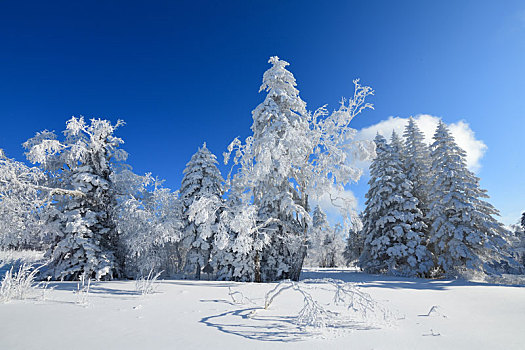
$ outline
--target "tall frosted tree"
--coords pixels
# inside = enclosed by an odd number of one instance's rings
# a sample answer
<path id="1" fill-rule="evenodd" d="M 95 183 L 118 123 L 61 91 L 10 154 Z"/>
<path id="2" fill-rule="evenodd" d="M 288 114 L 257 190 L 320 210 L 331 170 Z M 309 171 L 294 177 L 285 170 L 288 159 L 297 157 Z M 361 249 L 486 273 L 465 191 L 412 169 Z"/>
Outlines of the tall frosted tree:
<path id="1" fill-rule="evenodd" d="M 493 206 L 484 200 L 488 195 L 479 185 L 479 178 L 466 168 L 465 153 L 455 142 L 444 123 L 440 122 L 434 135 L 434 141 L 431 147 L 432 168 L 429 218 L 432 220 L 430 246 L 437 259 L 437 265 L 442 272 L 448 275 L 460 275 L 476 272 L 491 272 L 493 264 L 503 260 L 512 263 L 506 255 L 506 231 L 503 227 L 494 217 L 500 214 Z"/>
<path id="2" fill-rule="evenodd" d="M 201 269 L 209 263 L 217 224 L 221 212 L 216 211 L 198 221 L 190 221 L 188 212 L 193 203 L 203 197 L 208 198 L 213 202 L 222 202 L 223 189 L 222 185 L 224 181 L 217 166 L 216 156 L 210 152 L 204 144 L 191 158 L 183 172 L 184 173 L 179 194 L 182 206 L 182 210 L 184 218 L 184 233 L 183 244 L 187 251 L 185 269 L 189 273 L 193 273 L 197 279 L 200 279 Z"/>
<path id="3" fill-rule="evenodd" d="M 286 68 L 288 63 L 272 56 L 269 61 L 273 66 L 264 73 L 260 91 L 267 91 L 266 99 L 252 112 L 253 121 L 252 128 L 253 136 L 248 137 L 243 144 L 238 138 L 231 143 L 225 156 L 226 163 L 233 152 L 233 165 L 239 165 L 239 170 L 231 180 L 232 191 L 245 203 L 253 204 L 257 209 L 257 226 L 270 238 L 260 254 L 255 254 L 253 264 L 255 273 L 254 281 L 269 281 L 281 279 L 298 280 L 306 253 L 308 228 L 311 222 L 309 211 L 309 197 L 319 197 L 335 187 L 340 189 L 351 180 L 356 181 L 362 174 L 352 163 L 355 159 L 366 159 L 375 153 L 373 147 L 369 142 L 354 140 L 356 131 L 349 126 L 350 121 L 364 109 L 373 107 L 364 100 L 374 91 L 355 82 L 354 98 L 342 102 L 339 109 L 329 115 L 324 106 L 313 113 L 307 112 L 305 102 L 300 98 L 295 79 Z"/>
<path id="4" fill-rule="evenodd" d="M 370 167 L 371 178 L 369 182 L 370 188 L 366 195 L 366 207 L 364 213 L 364 223 L 363 234 L 365 238 L 363 253 L 360 258 L 360 265 L 366 272 L 375 273 L 386 273 L 410 276 L 423 275 L 427 273 L 431 266 L 431 259 L 425 246 L 423 230 L 426 226 L 423 220 L 423 215 L 418 206 L 418 200 L 412 194 L 413 188 L 412 183 L 407 180 L 400 154 L 402 147 L 401 141 L 394 131 L 390 146 L 382 136 L 377 135 L 375 139 L 377 156 L 372 163 Z"/>
<path id="5" fill-rule="evenodd" d="M 115 219 L 116 195 L 111 177 L 117 166 L 126 159 L 127 155 L 120 147 L 124 140 L 114 136 L 115 130 L 122 125 L 122 120 L 114 124 L 106 120 L 91 119 L 90 123 L 86 123 L 83 117 L 78 118 L 72 117 L 66 124 L 65 137 L 63 141 L 59 141 L 54 133 L 46 131 L 38 133 L 23 145 L 28 149 L 27 156 L 31 162 L 40 164 L 48 175 L 50 186 L 67 190 L 76 195 L 56 195 L 52 210 L 48 213 L 46 229 L 52 238 L 50 246 L 45 255 L 50 260 L 49 267 L 50 276 L 56 279 L 74 280 L 82 276 L 98 279 L 108 279 L 121 276 L 124 262 L 124 254 L 116 227 Z"/>

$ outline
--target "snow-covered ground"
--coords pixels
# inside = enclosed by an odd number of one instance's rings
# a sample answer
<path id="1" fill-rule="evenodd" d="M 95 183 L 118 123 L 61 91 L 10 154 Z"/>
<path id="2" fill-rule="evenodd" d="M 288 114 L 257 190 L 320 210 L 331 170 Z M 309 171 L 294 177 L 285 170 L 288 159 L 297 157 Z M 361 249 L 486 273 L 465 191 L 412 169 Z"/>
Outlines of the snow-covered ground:
<path id="1" fill-rule="evenodd" d="M 88 294 L 77 293 L 79 286 L 73 282 L 51 283 L 43 301 L 40 293 L 31 299 L 0 304 L 0 349 L 7 349 L 225 349 L 321 349 L 525 349 L 525 287 L 478 284 L 455 280 L 424 280 L 370 275 L 348 270 L 329 269 L 305 270 L 301 278 L 310 280 L 325 278 L 357 283 L 356 296 L 369 296 L 380 304 L 366 316 L 343 312 L 335 317 L 339 322 L 333 327 L 305 327 L 297 324 L 297 315 L 303 304 L 303 296 L 297 290 L 287 289 L 275 298 L 268 309 L 264 310 L 265 294 L 277 284 L 262 284 L 206 281 L 160 280 L 155 294 L 143 295 L 137 292 L 134 281 L 92 282 Z M 324 308 L 329 308 L 330 284 L 306 281 L 298 285 L 307 292 Z"/>

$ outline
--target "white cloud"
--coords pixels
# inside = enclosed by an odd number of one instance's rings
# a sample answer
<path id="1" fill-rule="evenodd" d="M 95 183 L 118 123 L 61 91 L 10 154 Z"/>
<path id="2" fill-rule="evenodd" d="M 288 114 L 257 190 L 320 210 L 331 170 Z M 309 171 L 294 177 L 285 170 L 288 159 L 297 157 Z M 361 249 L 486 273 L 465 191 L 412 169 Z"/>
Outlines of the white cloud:
<path id="1" fill-rule="evenodd" d="M 480 161 L 486 151 L 487 147 L 483 141 L 476 139 L 473 131 L 465 121 L 461 121 L 447 125 L 451 133 L 459 147 L 466 151 L 466 162 L 469 169 L 475 172 L 479 170 L 481 166 Z M 393 129 L 401 136 L 403 134 L 406 123 L 408 122 L 408 118 L 390 117 L 389 118 L 369 127 L 361 129 L 356 136 L 359 139 L 364 139 L 373 140 L 377 132 L 389 140 Z M 422 114 L 415 117 L 414 118 L 418 126 L 425 136 L 426 142 L 430 144 L 434 133 L 440 119 L 439 117 L 426 114 Z"/>

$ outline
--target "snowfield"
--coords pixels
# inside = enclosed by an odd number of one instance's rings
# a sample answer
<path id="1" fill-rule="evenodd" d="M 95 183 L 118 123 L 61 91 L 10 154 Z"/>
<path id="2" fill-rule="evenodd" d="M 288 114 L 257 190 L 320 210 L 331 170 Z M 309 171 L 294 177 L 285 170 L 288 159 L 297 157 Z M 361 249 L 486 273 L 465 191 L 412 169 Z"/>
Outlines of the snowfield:
<path id="1" fill-rule="evenodd" d="M 326 314 L 324 327 L 303 326 L 297 322 L 298 313 L 303 306 L 303 294 L 291 288 L 281 291 L 265 311 L 265 294 L 278 284 L 264 284 L 206 281 L 172 280 L 159 280 L 154 294 L 140 295 L 133 281 L 91 282 L 89 293 L 78 292 L 80 288 L 76 282 L 51 282 L 45 295 L 36 294 L 30 299 L 0 304 L 0 349 L 7 349 L 232 349 L 268 349 L 273 348 L 302 349 L 523 349 L 525 342 L 525 288 L 521 286 L 502 286 L 474 283 L 457 280 L 429 280 L 381 276 L 340 269 L 311 269 L 303 271 L 302 281 L 297 285 L 317 302 L 320 307 L 327 309 L 332 294 L 329 283 L 313 283 L 315 279 L 326 278 L 358 284 L 356 291 L 368 295 L 378 304 L 364 316 L 341 308 L 340 315 Z"/>

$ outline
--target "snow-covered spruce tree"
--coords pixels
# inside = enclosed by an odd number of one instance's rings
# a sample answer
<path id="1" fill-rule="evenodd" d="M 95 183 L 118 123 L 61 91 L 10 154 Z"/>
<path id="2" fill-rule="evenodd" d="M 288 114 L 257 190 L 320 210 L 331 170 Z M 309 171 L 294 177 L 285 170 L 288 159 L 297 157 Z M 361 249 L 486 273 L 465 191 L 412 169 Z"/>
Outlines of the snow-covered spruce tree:
<path id="1" fill-rule="evenodd" d="M 29 167 L 22 163 L 6 157 L 2 149 L 0 149 L 0 249 L 41 249 L 43 224 L 42 215 L 48 204 L 48 199 L 47 192 L 38 188 L 45 178 L 43 173 L 39 168 L 33 167 Z"/>
<path id="2" fill-rule="evenodd" d="M 404 165 L 407 179 L 413 184 L 413 194 L 418 200 L 418 205 L 425 216 L 428 212 L 429 202 L 428 195 L 429 189 L 428 185 L 430 176 L 431 161 L 429 148 L 424 141 L 424 136 L 411 116 L 405 128 L 404 135 L 405 140 L 403 153 L 404 155 Z M 428 235 L 428 229 L 424 232 Z"/>
<path id="3" fill-rule="evenodd" d="M 194 275 L 195 279 L 200 279 L 201 270 L 210 263 L 211 252 L 215 234 L 214 230 L 220 215 L 220 211 L 216 211 L 210 216 L 198 221 L 190 220 L 188 211 L 193 203 L 203 197 L 210 198 L 212 202 L 216 202 L 220 203 L 222 199 L 223 189 L 222 185 L 224 181 L 217 166 L 216 156 L 209 151 L 205 143 L 191 158 L 183 172 L 184 173 L 179 194 L 182 206 L 184 225 L 184 230 L 183 245 L 187 252 L 185 264 L 184 268 L 186 273 Z"/>
<path id="4" fill-rule="evenodd" d="M 366 97 L 374 92 L 368 87 L 364 87 L 355 82 L 354 98 L 342 102 L 340 108 L 329 115 L 324 107 L 311 114 L 306 111 L 306 103 L 300 98 L 293 75 L 285 68 L 289 63 L 272 56 L 269 61 L 273 66 L 264 73 L 261 91 L 267 91 L 266 99 L 253 111 L 252 135 L 243 143 L 237 138 L 231 143 L 225 156 L 225 163 L 234 152 L 234 165 L 239 165 L 239 170 L 231 180 L 232 190 L 245 203 L 252 203 L 257 209 L 257 227 L 266 222 L 272 222 L 261 229 L 271 238 L 260 254 L 256 254 L 252 263 L 255 267 L 254 281 L 270 281 L 282 279 L 298 280 L 306 253 L 308 227 L 311 221 L 309 210 L 309 196 L 318 197 L 330 190 L 332 186 L 340 189 L 351 180 L 357 181 L 361 174 L 360 170 L 349 164 L 356 158 L 365 159 L 373 154 L 373 145 L 365 141 L 352 140 L 356 131 L 348 126 L 350 121 L 364 109 L 373 107 L 365 101 Z"/>
<path id="5" fill-rule="evenodd" d="M 425 246 L 423 230 L 425 226 L 422 213 L 418 207 L 418 200 L 412 194 L 412 183 L 406 179 L 402 162 L 399 155 L 402 149 L 401 143 L 395 131 L 392 135 L 391 144 L 387 144 L 385 139 L 378 134 L 375 139 L 377 156 L 370 166 L 371 178 L 369 182 L 370 187 L 366 195 L 366 207 L 364 213 L 364 234 L 365 240 L 363 252 L 360 258 L 360 265 L 367 273 L 385 273 L 408 276 L 424 275 L 430 270 L 431 264 L 430 256 Z"/>
<path id="6" fill-rule="evenodd" d="M 50 261 L 48 271 L 53 279 L 75 280 L 82 276 L 98 279 L 110 279 L 121 275 L 124 261 L 124 253 L 119 240 L 114 219 L 115 209 L 117 205 L 116 197 L 111 178 L 115 165 L 126 159 L 127 154 L 119 148 L 123 140 L 113 135 L 115 130 L 124 123 L 120 120 L 114 125 L 107 120 L 93 119 L 87 124 L 82 117 L 78 118 L 72 117 L 66 124 L 65 137 L 64 141 L 59 141 L 54 133 L 46 131 L 37 133 L 35 137 L 24 143 L 29 161 L 39 164 L 48 175 L 50 186 L 78 192 L 79 196 L 57 195 L 53 204 L 53 211 L 48 215 L 46 228 L 52 236 L 51 246 L 45 254 Z"/>
<path id="7" fill-rule="evenodd" d="M 429 217 L 432 221 L 430 242 L 429 246 L 437 260 L 437 267 L 446 275 L 459 276 L 494 272 L 494 264 L 512 265 L 516 262 L 509 258 L 506 251 L 508 247 L 506 229 L 493 217 L 500 214 L 495 208 L 483 199 L 488 197 L 485 190 L 479 188 L 479 178 L 466 168 L 465 153 L 455 142 L 444 123 L 440 122 L 434 135 L 434 141 L 431 147 L 432 168 Z"/>

